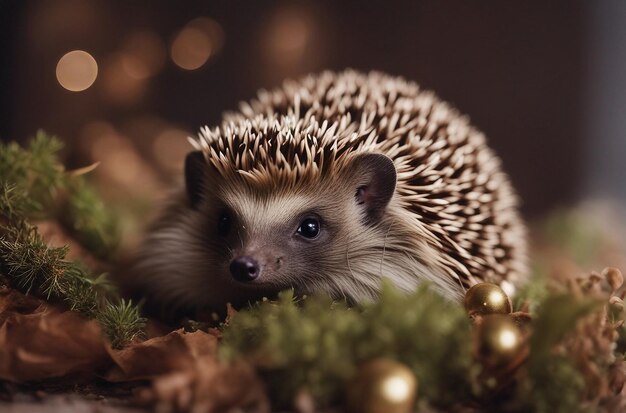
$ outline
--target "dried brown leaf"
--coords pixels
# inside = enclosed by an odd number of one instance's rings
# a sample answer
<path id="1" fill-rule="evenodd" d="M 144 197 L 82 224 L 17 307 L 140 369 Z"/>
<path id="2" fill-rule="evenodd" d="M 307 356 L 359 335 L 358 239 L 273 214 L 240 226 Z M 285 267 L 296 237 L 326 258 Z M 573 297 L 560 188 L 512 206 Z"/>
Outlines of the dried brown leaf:
<path id="1" fill-rule="evenodd" d="M 623 285 L 624 281 L 623 275 L 619 269 L 610 267 L 608 267 L 603 270 L 602 274 L 607 281 L 611 286 L 614 291 L 619 289 Z"/>
<path id="2" fill-rule="evenodd" d="M 98 370 L 107 365 L 109 361 L 97 322 L 85 318 L 74 312 L 62 310 L 34 298 L 26 296 L 11 290 L 6 289 L 0 292 L 0 349 L 0 379 L 18 382 L 23 382 L 63 376 L 71 374 L 82 374 L 93 377 Z"/>
<path id="3" fill-rule="evenodd" d="M 150 379 L 160 375 L 169 373 L 174 371 L 189 370 L 196 364 L 199 359 L 209 356 L 214 358 L 217 350 L 217 339 L 214 335 L 199 331 L 191 333 L 186 333 L 181 329 L 163 336 L 132 344 L 120 350 L 107 349 L 116 366 L 105 376 L 108 381 L 130 381 Z"/>
<path id="4" fill-rule="evenodd" d="M 158 411 L 165 412 L 192 411 L 196 413 L 211 413 L 235 411 L 242 411 L 262 413 L 269 412 L 269 402 L 262 384 L 250 366 L 243 363 L 228 365 L 219 363 L 212 357 L 202 357 L 192 369 L 177 372 L 162 376 L 154 380 L 152 388 L 143 393 L 143 399 L 156 406 Z"/>

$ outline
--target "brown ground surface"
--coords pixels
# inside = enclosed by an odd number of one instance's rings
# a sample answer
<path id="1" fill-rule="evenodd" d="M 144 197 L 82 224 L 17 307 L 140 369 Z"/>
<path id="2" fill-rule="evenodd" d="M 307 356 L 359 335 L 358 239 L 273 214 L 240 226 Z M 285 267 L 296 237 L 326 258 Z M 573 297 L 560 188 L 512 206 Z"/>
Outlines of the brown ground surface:
<path id="1" fill-rule="evenodd" d="M 69 382 L 57 381 L 50 381 L 31 384 L 27 386 L 14 384 L 5 382 L 0 384 L 0 412 L 31 413 L 45 412 L 50 413 L 106 413 L 110 412 L 123 413 L 136 413 L 149 411 L 141 406 L 131 405 L 128 401 L 133 393 L 134 386 L 117 384 L 113 385 L 104 382 L 82 386 L 72 386 Z"/>

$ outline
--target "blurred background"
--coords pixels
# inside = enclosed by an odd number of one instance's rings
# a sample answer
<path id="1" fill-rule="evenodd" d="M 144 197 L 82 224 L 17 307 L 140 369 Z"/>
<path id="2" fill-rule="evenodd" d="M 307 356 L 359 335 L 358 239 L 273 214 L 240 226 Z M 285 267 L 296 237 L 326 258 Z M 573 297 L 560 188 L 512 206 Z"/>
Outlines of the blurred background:
<path id="1" fill-rule="evenodd" d="M 204 125 L 216 125 L 222 112 L 253 96 L 257 89 L 277 86 L 282 79 L 327 69 L 381 70 L 416 81 L 468 114 L 474 124 L 485 132 L 523 199 L 523 212 L 531 220 L 548 215 L 556 209 L 576 206 L 578 220 L 589 226 L 622 227 L 626 221 L 621 211 L 626 199 L 626 8 L 623 0 L 528 2 L 422 0 L 388 1 L 172 1 L 160 0 L 111 1 L 105 0 L 1 0 L 0 5 L 0 139 L 25 141 L 41 128 L 66 141 L 65 159 L 70 168 L 101 162 L 94 174 L 110 199 L 143 203 L 145 208 L 173 181 L 181 178 L 182 161 L 189 148 L 186 138 Z"/>

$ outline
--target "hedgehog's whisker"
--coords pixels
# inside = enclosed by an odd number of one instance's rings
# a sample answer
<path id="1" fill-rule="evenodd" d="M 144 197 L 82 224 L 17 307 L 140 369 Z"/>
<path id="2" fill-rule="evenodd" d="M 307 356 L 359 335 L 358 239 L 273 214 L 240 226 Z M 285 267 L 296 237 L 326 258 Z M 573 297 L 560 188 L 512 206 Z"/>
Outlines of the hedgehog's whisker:
<path id="1" fill-rule="evenodd" d="M 332 278 L 333 283 L 340 294 L 347 303 L 348 299 L 345 292 L 340 283 L 337 282 L 333 279 Z"/>
<path id="2" fill-rule="evenodd" d="M 348 268 L 348 269 L 352 278 L 356 281 L 356 277 L 353 272 L 350 263 L 350 258 L 349 254 L 350 248 L 350 241 L 348 241 L 346 245 L 346 260 Z"/>
<path id="3" fill-rule="evenodd" d="M 228 246 L 226 246 L 226 248 L 228 251 L 231 257 L 234 257 L 235 255 L 235 250 Z"/>
<path id="4" fill-rule="evenodd" d="M 386 249 L 386 245 L 388 237 L 388 236 L 395 221 L 392 221 L 386 233 L 384 238 L 382 252 L 380 266 L 380 274 L 381 280 L 384 275 L 383 272 L 383 267 Z"/>
<path id="5" fill-rule="evenodd" d="M 241 245 L 242 251 L 244 248 L 243 237 L 242 239 L 241 234 L 238 228 L 237 230 L 238 238 L 239 238 Z"/>

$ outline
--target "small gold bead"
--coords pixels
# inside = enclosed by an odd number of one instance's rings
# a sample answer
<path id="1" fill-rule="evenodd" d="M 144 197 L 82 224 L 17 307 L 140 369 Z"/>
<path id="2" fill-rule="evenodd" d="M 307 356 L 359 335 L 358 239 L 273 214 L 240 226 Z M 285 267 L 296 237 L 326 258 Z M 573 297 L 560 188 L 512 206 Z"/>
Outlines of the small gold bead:
<path id="1" fill-rule="evenodd" d="M 480 283 L 473 286 L 465 293 L 464 304 L 466 310 L 470 315 L 475 314 L 487 315 L 488 314 L 509 314 L 512 310 L 512 305 L 510 299 L 500 287 L 494 284 L 488 283 Z"/>
<path id="2" fill-rule="evenodd" d="M 495 314 L 483 317 L 475 332 L 475 352 L 477 357 L 482 363 L 488 367 L 499 367 L 507 365 L 519 355 L 523 344 L 523 339 L 519 328 L 509 316 Z"/>
<path id="3" fill-rule="evenodd" d="M 414 406 L 417 395 L 417 380 L 411 370 L 401 363 L 392 360 L 380 358 L 367 362 L 358 369 L 353 380 L 348 383 L 346 398 L 347 410 L 351 413 L 410 413 Z"/>

